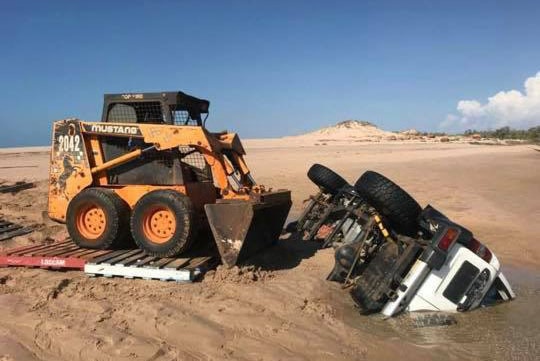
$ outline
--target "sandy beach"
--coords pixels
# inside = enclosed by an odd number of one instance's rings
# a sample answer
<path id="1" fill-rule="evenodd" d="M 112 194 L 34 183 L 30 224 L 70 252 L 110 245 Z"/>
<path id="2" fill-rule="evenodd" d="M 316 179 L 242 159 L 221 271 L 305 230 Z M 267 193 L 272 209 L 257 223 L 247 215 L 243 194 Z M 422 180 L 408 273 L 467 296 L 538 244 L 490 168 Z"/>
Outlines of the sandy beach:
<path id="1" fill-rule="evenodd" d="M 384 142 L 375 144 L 350 142 L 322 145 L 285 139 L 267 140 L 246 140 L 247 160 L 258 183 L 292 190 L 294 204 L 289 219 L 293 219 L 301 212 L 303 201 L 317 189 L 306 177 L 307 169 L 315 162 L 329 166 L 353 183 L 368 168 L 381 172 L 402 186 L 423 205 L 431 204 L 474 232 L 499 258 L 518 294 L 518 299 L 511 303 L 458 316 L 458 324 L 444 329 L 419 330 L 409 326 L 408 315 L 385 321 L 376 316 L 357 315 L 347 292 L 324 280 L 334 263 L 332 250 L 317 250 L 317 244 L 286 238 L 257 259 L 260 269 L 219 269 L 209 272 L 199 283 L 179 284 L 154 281 L 96 278 L 88 278 L 83 273 L 11 268 L 0 269 L 0 360 L 326 360 L 451 360 L 464 359 L 533 360 L 539 356 L 540 246 L 540 154 L 527 146 L 489 146 L 453 143 Z M 24 224 L 42 224 L 35 233 L 0 243 L 0 249 L 42 242 L 48 237 L 58 238 L 66 235 L 65 226 L 43 221 L 47 203 L 48 149 L 42 148 L 0 150 L 0 182 L 31 180 L 37 182 L 37 187 L 14 194 L 0 194 L 0 216 Z"/>

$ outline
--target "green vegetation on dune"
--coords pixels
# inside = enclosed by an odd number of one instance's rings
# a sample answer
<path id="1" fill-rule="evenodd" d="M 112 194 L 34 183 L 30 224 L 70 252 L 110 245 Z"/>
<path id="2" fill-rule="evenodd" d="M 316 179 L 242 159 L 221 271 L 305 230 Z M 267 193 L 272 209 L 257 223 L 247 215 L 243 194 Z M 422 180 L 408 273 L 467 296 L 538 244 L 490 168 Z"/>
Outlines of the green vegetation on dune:
<path id="1" fill-rule="evenodd" d="M 480 135 L 483 138 L 511 139 L 527 140 L 533 143 L 540 144 L 540 126 L 533 127 L 526 130 L 513 129 L 507 126 L 506 127 L 502 127 L 495 130 L 478 131 L 469 129 L 464 132 L 464 135 L 469 136 L 476 134 Z"/>

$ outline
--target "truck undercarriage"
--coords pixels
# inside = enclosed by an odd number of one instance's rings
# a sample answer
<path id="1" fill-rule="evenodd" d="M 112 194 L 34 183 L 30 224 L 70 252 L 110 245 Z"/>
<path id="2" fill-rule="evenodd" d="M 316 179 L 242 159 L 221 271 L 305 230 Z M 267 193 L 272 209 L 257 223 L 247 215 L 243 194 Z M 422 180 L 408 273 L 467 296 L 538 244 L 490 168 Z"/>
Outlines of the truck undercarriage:
<path id="1" fill-rule="evenodd" d="M 321 241 L 321 247 L 335 247 L 335 265 L 327 279 L 341 284 L 347 290 L 363 314 L 378 312 L 391 317 L 403 311 L 465 311 L 490 303 L 513 299 L 515 295 L 501 271 L 499 261 L 487 247 L 475 239 L 470 231 L 452 221 L 430 205 L 422 209 L 412 197 L 389 179 L 375 172 L 367 171 L 352 186 L 328 168 L 316 163 L 308 173 L 308 177 L 319 187 L 320 192 L 309 199 L 301 216 L 289 229 L 295 228 L 307 240 Z"/>

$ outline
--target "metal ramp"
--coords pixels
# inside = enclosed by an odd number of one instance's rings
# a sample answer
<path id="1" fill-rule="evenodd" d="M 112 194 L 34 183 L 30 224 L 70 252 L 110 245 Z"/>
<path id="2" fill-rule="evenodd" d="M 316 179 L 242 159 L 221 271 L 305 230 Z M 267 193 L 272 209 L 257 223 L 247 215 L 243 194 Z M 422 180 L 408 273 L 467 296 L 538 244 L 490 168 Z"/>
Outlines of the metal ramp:
<path id="1" fill-rule="evenodd" d="M 164 281 L 191 282 L 204 273 L 212 263 L 212 257 L 174 258 L 161 258 L 146 255 L 144 251 L 138 249 L 127 251 L 115 251 L 109 254 L 95 258 L 87 262 L 84 267 L 84 272 L 92 276 L 100 275 L 107 277 L 113 277 L 115 276 L 127 278 L 155 279 Z"/>
<path id="2" fill-rule="evenodd" d="M 0 193 L 16 193 L 22 190 L 29 189 L 35 187 L 35 184 L 33 183 L 21 181 L 10 185 L 1 185 L 0 188 Z"/>
<path id="3" fill-rule="evenodd" d="M 33 232 L 35 226 L 26 227 L 0 218 L 0 241 L 8 240 L 14 237 L 24 235 Z"/>
<path id="4" fill-rule="evenodd" d="M 194 280 L 215 264 L 213 256 L 195 256 L 180 258 L 163 258 L 148 256 L 140 249 L 106 250 L 87 249 L 79 247 L 69 239 L 61 242 L 23 247 L 7 250 L 0 254 L 0 267 L 8 267 L 13 266 L 35 268 L 81 270 L 90 276 L 96 276 L 153 279 L 166 281 L 189 282 Z"/>
<path id="5" fill-rule="evenodd" d="M 83 270 L 85 264 L 88 259 L 111 252 L 106 250 L 94 250 L 84 249 L 77 246 L 70 240 L 63 240 L 65 241 L 45 244 L 22 247 L 6 250 L 0 253 L 0 267 L 18 266 L 23 267 L 32 267 L 52 269 L 76 269 Z"/>

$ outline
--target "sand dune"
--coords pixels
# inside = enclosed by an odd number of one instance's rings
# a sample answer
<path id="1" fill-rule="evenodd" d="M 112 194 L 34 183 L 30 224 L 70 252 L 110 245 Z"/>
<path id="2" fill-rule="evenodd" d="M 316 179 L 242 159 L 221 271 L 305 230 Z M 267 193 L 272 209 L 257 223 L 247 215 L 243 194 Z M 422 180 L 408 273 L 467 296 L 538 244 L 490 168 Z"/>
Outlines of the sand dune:
<path id="1" fill-rule="evenodd" d="M 394 133 L 382 130 L 375 125 L 367 121 L 347 120 L 339 122 L 334 125 L 322 128 L 315 131 L 306 133 L 297 137 L 324 139 L 325 136 L 329 141 L 349 139 L 348 140 L 380 139 L 394 135 Z"/>

